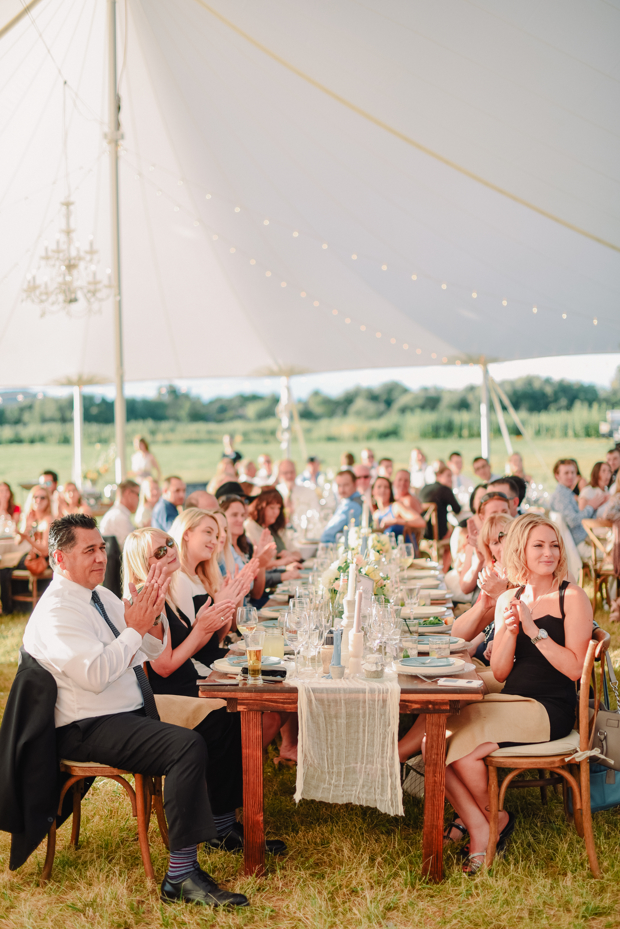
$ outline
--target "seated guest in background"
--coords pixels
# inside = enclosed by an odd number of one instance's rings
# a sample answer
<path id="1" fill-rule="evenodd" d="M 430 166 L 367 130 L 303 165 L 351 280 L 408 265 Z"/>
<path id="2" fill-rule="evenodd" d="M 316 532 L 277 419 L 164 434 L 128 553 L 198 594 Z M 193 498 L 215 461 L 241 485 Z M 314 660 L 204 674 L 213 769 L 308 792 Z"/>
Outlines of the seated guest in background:
<path id="1" fill-rule="evenodd" d="M 339 500 L 336 510 L 321 535 L 320 542 L 335 542 L 338 534 L 342 532 L 353 517 L 356 526 L 361 526 L 362 510 L 362 499 L 356 488 L 356 478 L 352 471 L 345 470 L 339 472 L 335 478 Z"/>
<path id="2" fill-rule="evenodd" d="M 375 504 L 373 515 L 373 521 L 376 528 L 384 532 L 391 532 L 397 535 L 410 535 L 416 529 L 426 529 L 426 521 L 418 512 L 407 507 L 401 502 L 395 500 L 391 482 L 387 477 L 377 476 L 372 488 L 373 499 Z"/>
<path id="3" fill-rule="evenodd" d="M 462 455 L 458 452 L 452 452 L 447 460 L 447 464 L 453 475 L 453 491 L 462 506 L 466 507 L 474 485 L 474 479 L 463 472 L 463 460 Z"/>
<path id="4" fill-rule="evenodd" d="M 510 477 L 498 478 L 490 482 L 487 486 L 487 493 L 498 492 L 504 494 L 508 502 L 510 515 L 514 518 L 519 515 L 519 506 L 521 501 L 520 497 L 519 488 L 515 480 Z"/>
<path id="5" fill-rule="evenodd" d="M 620 448 L 617 446 L 607 451 L 606 459 L 612 473 L 611 477 L 610 490 L 611 493 L 616 493 L 618 489 L 618 485 L 617 480 L 620 467 Z"/>
<path id="6" fill-rule="evenodd" d="M 297 479 L 298 483 L 310 486 L 315 488 L 323 485 L 325 476 L 320 469 L 320 461 L 318 457 L 312 455 L 307 458 L 306 467 L 302 473 Z"/>
<path id="7" fill-rule="evenodd" d="M 214 476 L 207 485 L 207 492 L 214 495 L 218 488 L 227 482 L 233 481 L 237 481 L 237 474 L 235 466 L 230 458 L 221 458 L 216 467 L 216 471 Z"/>
<path id="8" fill-rule="evenodd" d="M 245 534 L 244 524 L 247 517 L 247 505 L 244 499 L 235 495 L 229 495 L 220 499 L 220 507 L 225 516 L 227 521 L 233 557 L 238 571 L 242 569 L 254 555 L 255 548 Z M 276 554 L 276 545 L 268 529 L 264 529 L 256 550 L 256 556 L 259 562 L 259 568 L 249 595 L 252 601 L 259 601 L 263 596 L 266 583 L 266 570 Z"/>
<path id="9" fill-rule="evenodd" d="M 395 474 L 392 486 L 394 497 L 397 502 L 401 503 L 406 507 L 418 513 L 422 513 L 422 505 L 420 500 L 415 493 L 411 493 L 410 478 L 409 470 L 404 469 L 400 469 Z"/>
<path id="10" fill-rule="evenodd" d="M 254 484 L 260 487 L 271 485 L 274 483 L 275 475 L 273 472 L 273 463 L 270 455 L 266 454 L 262 454 L 258 456 L 258 461 L 259 469 L 254 478 Z"/>
<path id="11" fill-rule="evenodd" d="M 248 459 L 243 459 L 237 464 L 238 476 L 238 480 L 242 487 L 244 495 L 250 496 L 259 492 L 255 484 L 255 479 L 257 472 L 256 466 L 252 460 Z"/>
<path id="12" fill-rule="evenodd" d="M 361 450 L 360 459 L 361 457 L 361 463 L 370 469 L 373 482 L 377 475 L 377 465 L 375 459 L 374 451 L 368 447 Z"/>
<path id="13" fill-rule="evenodd" d="M 393 473 L 394 467 L 392 458 L 387 458 L 383 457 L 385 458 L 381 458 L 378 464 L 377 476 L 386 477 L 391 481 Z"/>
<path id="14" fill-rule="evenodd" d="M 355 464 L 355 457 L 352 453 L 348 452 L 344 452 L 341 456 L 340 461 L 340 469 L 353 469 Z"/>
<path id="15" fill-rule="evenodd" d="M 131 459 L 131 474 L 139 483 L 149 477 L 153 476 L 158 482 L 161 478 L 161 470 L 158 462 L 154 454 L 150 452 L 147 440 L 141 436 L 135 436 L 134 441 L 134 447 L 135 451 Z"/>
<path id="16" fill-rule="evenodd" d="M 163 493 L 153 509 L 151 520 L 152 527 L 168 531 L 179 513 L 179 508 L 183 506 L 185 499 L 186 486 L 184 481 L 178 476 L 168 476 L 163 483 Z"/>
<path id="17" fill-rule="evenodd" d="M 242 456 L 238 451 L 234 449 L 234 441 L 231 435 L 225 434 L 222 439 L 223 443 L 223 457 L 229 458 L 235 466 L 242 460 Z"/>
<path id="18" fill-rule="evenodd" d="M 484 494 L 477 505 L 478 509 L 477 518 L 472 518 L 467 521 L 467 542 L 458 572 L 459 589 L 465 594 L 475 593 L 480 570 L 484 564 L 484 556 L 480 548 L 480 533 L 486 521 L 493 516 L 498 514 L 509 515 L 510 507 L 506 495 L 498 491 L 491 491 Z"/>
<path id="19" fill-rule="evenodd" d="M 136 525 L 141 528 L 150 526 L 153 508 L 161 497 L 161 490 L 158 481 L 153 477 L 147 477 L 142 483 L 140 489 L 140 495 L 138 507 L 135 516 Z"/>
<path id="20" fill-rule="evenodd" d="M 477 481 L 488 483 L 501 475 L 496 475 L 492 473 L 490 464 L 488 460 L 482 456 L 478 456 L 473 459 L 473 468 Z"/>
<path id="21" fill-rule="evenodd" d="M 59 495 L 58 510 L 58 516 L 62 516 L 77 513 L 81 513 L 85 515 L 92 515 L 91 509 L 84 501 L 80 491 L 74 482 L 66 482 L 62 491 Z"/>
<path id="22" fill-rule="evenodd" d="M 150 775 L 165 775 L 165 807 L 169 833 L 170 863 L 161 888 L 163 900 L 185 900 L 204 905 L 247 905 L 247 897 L 223 891 L 197 864 L 197 844 L 215 841 L 219 838 L 211 807 L 232 811 L 241 798 L 240 763 L 225 783 L 215 785 L 210 801 L 206 778 L 211 766 L 226 771 L 230 758 L 219 758 L 217 740 L 210 758 L 201 733 L 161 722 L 150 683 L 141 669 L 144 661 L 158 658 L 169 643 L 159 618 L 165 602 L 169 581 L 161 579 L 161 570 L 150 571 L 139 594 L 133 585 L 129 590 L 133 602 L 123 602 L 101 585 L 107 563 L 105 545 L 94 519 L 77 513 L 55 521 L 51 534 L 50 549 L 55 566 L 55 579 L 37 604 L 24 633 L 24 649 L 54 676 L 57 686 L 55 717 L 58 757 L 100 763 Z M 222 728 L 236 725 L 228 720 Z"/>
<path id="23" fill-rule="evenodd" d="M 47 469 L 41 473 L 39 480 L 39 484 L 47 488 L 50 495 L 52 511 L 52 515 L 55 517 L 58 513 L 58 475 L 54 470 Z"/>
<path id="24" fill-rule="evenodd" d="M 444 464 L 437 470 L 434 483 L 425 485 L 420 492 L 420 498 L 423 503 L 435 503 L 437 508 L 437 523 L 439 540 L 446 539 L 450 533 L 447 516 L 449 506 L 455 514 L 460 513 L 461 507 L 452 490 L 452 471 Z M 443 563 L 444 571 L 448 570 L 451 556 L 450 549 L 446 546 L 443 555 Z M 429 520 L 426 526 L 425 534 L 427 538 L 433 539 L 433 528 Z"/>
<path id="25" fill-rule="evenodd" d="M 14 496 L 11 486 L 6 482 L 0 482 L 0 521 L 17 523 L 19 517 L 22 509 L 15 503 Z"/>
<path id="26" fill-rule="evenodd" d="M 435 475 L 431 468 L 430 480 L 427 480 L 427 473 L 429 466 L 425 455 L 421 449 L 417 447 L 411 450 L 410 459 L 410 482 L 412 487 L 419 490 L 428 483 L 433 483 L 435 479 Z"/>
<path id="27" fill-rule="evenodd" d="M 276 545 L 276 555 L 269 565 L 269 569 L 285 567 L 289 565 L 297 565 L 302 559 L 299 551 L 288 549 L 285 533 L 286 522 L 283 499 L 280 493 L 275 489 L 267 489 L 262 491 L 260 495 L 252 499 L 248 508 L 248 517 L 245 523 L 245 533 L 254 546 L 259 546 L 264 528 L 269 530 Z"/>
<path id="28" fill-rule="evenodd" d="M 478 513 L 481 499 L 486 493 L 486 484 L 480 484 L 475 487 L 470 496 L 468 511 L 470 515 L 460 522 L 458 528 L 451 534 L 450 545 L 453 566 L 446 574 L 445 581 L 452 598 L 457 602 L 471 602 L 476 585 L 475 579 L 479 569 L 478 565 L 472 565 L 472 556 L 476 549 L 478 534 L 482 527 L 482 519 Z M 466 585 L 466 591 L 462 585 Z"/>
<path id="29" fill-rule="evenodd" d="M 310 510 L 318 512 L 319 502 L 315 491 L 312 487 L 296 483 L 296 468 L 293 461 L 285 459 L 278 463 L 276 488 L 284 500 L 286 515 L 286 524 L 290 525 L 294 514 L 302 515 Z"/>
<path id="30" fill-rule="evenodd" d="M 131 517 L 137 510 L 140 492 L 139 485 L 131 479 L 127 479 L 118 485 L 116 493 L 116 499 L 114 504 L 103 516 L 100 523 L 100 529 L 102 536 L 115 536 L 121 551 L 127 537 L 135 528 Z"/>
<path id="31" fill-rule="evenodd" d="M 3 615 L 10 615 L 14 612 L 13 584 L 27 584 L 26 581 L 12 579 L 13 570 L 27 568 L 26 561 L 38 555 L 47 560 L 48 555 L 48 537 L 53 518 L 51 511 L 51 497 L 46 485 L 36 484 L 31 490 L 25 503 L 18 531 L 14 534 L 18 544 L 17 549 L 3 560 L 5 566 L 0 569 L 0 595 Z M 43 567 L 48 568 L 45 561 Z"/>
<path id="32" fill-rule="evenodd" d="M 587 480 L 583 476 L 580 471 L 578 463 L 575 459 L 570 459 L 573 463 L 575 467 L 576 473 L 576 479 L 572 489 L 573 494 L 578 497 L 583 489 L 587 486 Z"/>
<path id="33" fill-rule="evenodd" d="M 550 508 L 562 515 L 580 554 L 584 558 L 589 558 L 590 550 L 587 541 L 587 534 L 582 524 L 583 518 L 593 518 L 597 508 L 606 502 L 608 495 L 602 492 L 592 498 L 581 510 L 573 489 L 577 484 L 577 469 L 573 459 L 560 459 L 555 464 L 553 470 L 554 476 L 557 482 L 556 487 L 550 499 Z"/>
<path id="34" fill-rule="evenodd" d="M 218 499 L 216 496 L 206 491 L 197 490 L 192 492 L 185 500 L 184 509 L 196 508 L 204 510 L 217 510 L 219 506 Z"/>
<path id="35" fill-rule="evenodd" d="M 527 483 L 532 483 L 532 476 L 525 474 L 524 469 L 523 459 L 520 453 L 514 451 L 510 456 L 507 462 L 506 469 L 506 474 L 519 477 Z"/>
<path id="36" fill-rule="evenodd" d="M 219 507 L 219 500 L 224 496 L 235 494 L 241 496 L 247 496 L 243 493 L 243 489 L 241 485 L 238 481 L 230 481 L 220 486 L 214 495 Z"/>
<path id="37" fill-rule="evenodd" d="M 612 482 L 612 472 L 608 462 L 596 462 L 592 469 L 589 482 L 581 491 L 579 497 L 579 508 L 582 509 L 594 500 L 595 502 L 600 499 L 602 493 L 609 499 L 608 490 Z"/>
<path id="38" fill-rule="evenodd" d="M 370 469 L 365 465 L 358 464 L 353 467 L 352 470 L 355 477 L 356 489 L 363 501 L 365 500 L 370 508 L 372 505 L 372 491 L 371 487 L 372 481 Z"/>

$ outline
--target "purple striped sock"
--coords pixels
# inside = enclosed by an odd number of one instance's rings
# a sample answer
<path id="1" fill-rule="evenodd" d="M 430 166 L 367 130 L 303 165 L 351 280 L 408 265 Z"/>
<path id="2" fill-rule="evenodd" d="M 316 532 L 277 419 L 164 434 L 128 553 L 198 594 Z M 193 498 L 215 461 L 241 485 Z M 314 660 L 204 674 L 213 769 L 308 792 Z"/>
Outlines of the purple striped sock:
<path id="1" fill-rule="evenodd" d="M 193 845 L 170 853 L 170 860 L 167 875 L 171 881 L 178 881 L 182 879 L 199 867 L 197 857 L 197 846 Z"/>

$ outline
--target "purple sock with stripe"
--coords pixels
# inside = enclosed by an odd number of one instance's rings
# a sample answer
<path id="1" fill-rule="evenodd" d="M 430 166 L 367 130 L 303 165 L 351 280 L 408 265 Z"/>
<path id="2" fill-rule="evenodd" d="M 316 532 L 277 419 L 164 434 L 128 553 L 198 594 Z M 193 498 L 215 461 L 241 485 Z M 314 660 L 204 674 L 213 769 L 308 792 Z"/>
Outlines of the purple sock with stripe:
<path id="1" fill-rule="evenodd" d="M 199 867 L 197 856 L 197 846 L 193 845 L 170 853 L 170 860 L 167 875 L 171 881 L 178 881 L 182 879 Z"/>

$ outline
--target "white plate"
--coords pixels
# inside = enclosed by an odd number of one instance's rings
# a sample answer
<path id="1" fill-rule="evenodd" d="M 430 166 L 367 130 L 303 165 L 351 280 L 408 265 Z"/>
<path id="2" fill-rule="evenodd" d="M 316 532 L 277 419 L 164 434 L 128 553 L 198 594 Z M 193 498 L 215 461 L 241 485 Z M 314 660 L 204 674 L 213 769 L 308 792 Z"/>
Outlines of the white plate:
<path id="1" fill-rule="evenodd" d="M 404 573 L 407 579 L 421 580 L 426 579 L 440 579 L 444 576 L 434 570 L 413 569 L 409 568 Z"/>
<path id="2" fill-rule="evenodd" d="M 467 644 L 466 640 L 462 638 L 456 637 L 458 641 L 450 645 L 450 650 L 451 654 L 464 650 Z M 418 654 L 424 655 L 428 653 L 429 649 L 429 644 L 423 641 L 418 641 Z"/>
<path id="3" fill-rule="evenodd" d="M 429 568 L 435 569 L 439 569 L 440 567 L 439 563 L 433 561 L 428 559 L 420 558 L 414 558 L 412 562 L 412 568 L 430 569 Z"/>
<path id="4" fill-rule="evenodd" d="M 460 673 L 469 669 L 474 669 L 474 664 L 470 665 L 461 659 L 453 658 L 454 664 L 451 666 L 420 668 L 409 667 L 397 662 L 396 666 L 398 674 L 404 674 L 416 676 L 421 675 L 426 678 L 439 677 Z"/>
<path id="5" fill-rule="evenodd" d="M 441 619 L 446 618 L 450 612 L 446 608 L 432 605 L 415 607 L 411 616 L 411 612 L 406 607 L 402 609 L 401 616 L 405 618 L 424 619 L 436 616 Z"/>
<path id="6" fill-rule="evenodd" d="M 279 619 L 279 612 L 272 609 L 263 608 L 258 612 L 258 616 L 262 619 Z"/>
<path id="7" fill-rule="evenodd" d="M 431 627 L 425 627 L 419 626 L 419 635 L 435 635 L 442 634 L 450 632 L 454 623 L 453 621 L 448 623 L 441 626 Z"/>
<path id="8" fill-rule="evenodd" d="M 212 667 L 215 670 L 230 675 L 237 675 L 243 666 L 241 664 L 235 665 L 230 664 L 226 658 L 222 658 L 213 662 Z M 264 670 L 276 668 L 281 668 L 284 666 L 281 661 L 275 664 L 262 665 Z"/>
<path id="9" fill-rule="evenodd" d="M 409 578 L 406 580 L 404 585 L 407 589 L 411 589 L 418 587 L 422 590 L 427 590 L 436 589 L 440 587 L 443 582 L 438 579 L 429 577 L 427 578 L 422 578 L 418 580 Z"/>

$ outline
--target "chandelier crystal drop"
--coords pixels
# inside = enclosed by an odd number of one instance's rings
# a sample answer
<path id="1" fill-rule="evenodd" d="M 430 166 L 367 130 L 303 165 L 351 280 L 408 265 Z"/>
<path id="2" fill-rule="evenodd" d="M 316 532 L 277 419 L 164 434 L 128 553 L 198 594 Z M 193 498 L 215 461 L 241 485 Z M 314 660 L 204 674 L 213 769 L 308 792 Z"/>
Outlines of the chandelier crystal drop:
<path id="1" fill-rule="evenodd" d="M 73 317 L 79 317 L 100 311 L 102 301 L 112 295 L 111 270 L 107 269 L 107 283 L 98 278 L 97 263 L 98 250 L 94 248 L 93 236 L 89 237 L 88 247 L 81 251 L 80 244 L 74 242 L 74 230 L 71 225 L 71 212 L 74 202 L 66 198 L 61 204 L 65 214 L 64 225 L 57 236 L 55 248 L 50 249 L 47 243 L 40 260 L 40 270 L 29 275 L 23 290 L 23 300 L 41 306 L 41 315 L 62 311 Z"/>

